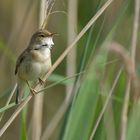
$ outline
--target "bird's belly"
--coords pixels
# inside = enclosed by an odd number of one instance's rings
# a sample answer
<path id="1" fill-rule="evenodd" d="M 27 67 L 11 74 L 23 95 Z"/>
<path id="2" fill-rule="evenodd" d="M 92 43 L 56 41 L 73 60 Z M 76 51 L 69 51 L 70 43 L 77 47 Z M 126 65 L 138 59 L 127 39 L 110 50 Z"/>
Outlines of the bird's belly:
<path id="1" fill-rule="evenodd" d="M 29 81 L 34 81 L 38 79 L 39 78 L 43 77 L 47 72 L 51 66 L 51 62 L 46 61 L 46 62 L 43 63 L 39 62 L 31 62 L 33 63 L 29 62 L 23 63 L 20 67 L 20 69 L 18 75 L 21 79 Z"/>

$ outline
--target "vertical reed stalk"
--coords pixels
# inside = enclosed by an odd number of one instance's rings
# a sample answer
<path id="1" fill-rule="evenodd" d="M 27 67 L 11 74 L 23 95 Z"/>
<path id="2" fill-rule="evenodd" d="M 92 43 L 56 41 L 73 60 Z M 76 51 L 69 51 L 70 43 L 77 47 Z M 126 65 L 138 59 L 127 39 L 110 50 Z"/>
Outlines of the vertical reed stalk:
<path id="1" fill-rule="evenodd" d="M 69 44 L 73 41 L 76 36 L 77 29 L 76 25 L 77 27 L 77 0 L 69 0 L 68 3 L 68 44 Z M 73 75 L 76 71 L 76 47 L 74 47 L 71 52 L 72 53 L 68 54 L 67 59 L 67 65 L 66 70 L 67 76 L 69 76 Z M 73 84 L 69 85 L 67 85 L 66 90 L 67 96 L 65 97 L 69 97 L 70 93 L 73 93 L 71 92 L 72 90 Z"/>
<path id="2" fill-rule="evenodd" d="M 43 109 L 43 102 L 44 94 L 40 94 L 36 95 L 34 99 L 33 110 L 32 125 L 32 140 L 40 140 L 42 129 L 42 125 Z M 44 20 L 45 20 L 46 16 L 46 0 L 41 0 L 40 3 L 40 8 L 39 23 L 39 27 L 40 29 L 42 25 Z"/>

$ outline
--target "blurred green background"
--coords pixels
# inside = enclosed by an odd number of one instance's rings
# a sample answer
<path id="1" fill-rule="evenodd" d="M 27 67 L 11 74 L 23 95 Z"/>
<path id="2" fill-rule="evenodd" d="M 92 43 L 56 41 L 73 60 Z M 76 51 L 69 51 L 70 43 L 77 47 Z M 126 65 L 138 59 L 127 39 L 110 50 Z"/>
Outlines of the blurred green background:
<path id="1" fill-rule="evenodd" d="M 75 105 L 75 110 L 71 113 L 77 112 L 81 109 L 78 107 L 82 105 L 81 110 L 85 107 L 84 113 L 91 112 L 89 119 L 93 120 L 89 122 L 90 128 L 89 126 L 87 134 L 91 133 L 93 127 L 103 106 L 105 98 L 108 94 L 119 69 L 123 64 L 121 59 L 115 55 L 110 53 L 109 55 L 105 53 L 102 55 L 99 50 L 108 40 L 119 43 L 125 47 L 129 52 L 131 45 L 134 15 L 134 1 L 128 0 L 117 0 L 112 3 L 96 22 L 80 40 L 77 44 L 75 66 L 69 66 L 76 68 L 75 73 L 79 73 L 83 60 L 84 62 L 82 71 L 91 65 L 97 66 L 98 74 L 93 66 L 93 72 L 91 72 L 92 68 L 81 77 L 80 89 L 76 92 L 79 94 L 75 97 L 75 102 L 78 101 Z M 14 72 L 16 60 L 20 53 L 26 48 L 33 33 L 38 29 L 40 6 L 40 0 L 1 0 L 0 3 L 0 78 L 0 106 L 3 107 L 16 81 L 16 78 Z M 124 97 L 127 76 L 124 69 L 117 85 L 115 88 L 114 93 L 110 101 L 110 105 L 107 110 L 96 132 L 94 139 L 100 140 L 115 140 L 119 139 L 120 129 L 120 121 L 122 108 Z M 63 0 L 57 0 L 52 11 L 63 11 L 66 13 L 59 12 L 52 15 L 51 16 L 49 21 L 48 30 L 59 34 L 59 36 L 54 37 L 54 41 L 55 45 L 52 50 L 52 60 L 53 64 L 55 61 L 73 40 L 69 41 L 68 36 L 68 13 L 69 1 Z M 63 102 L 66 96 L 66 89 L 65 84 L 62 83 L 47 90 L 47 94 L 44 94 L 42 126 L 43 131 L 46 127 Z M 74 30 L 78 34 L 91 18 L 98 11 L 105 1 L 106 0 L 79 0 L 76 7 L 77 15 L 77 25 L 74 25 Z M 68 134 L 71 124 L 67 126 L 67 123 L 72 122 L 67 117 L 71 111 L 69 110 L 59 124 L 49 139 L 54 140 L 61 139 L 68 140 L 68 136 L 72 140 L 80 140 L 80 134 L 82 138 L 82 131 L 86 132 L 86 130 L 76 130 L 78 135 L 72 134 Z M 1 140 L 12 140 L 27 139 L 21 136 L 20 129 L 23 124 L 21 118 L 21 113 L 2 136 Z M 66 72 L 67 66 L 71 64 L 65 59 L 56 69 L 53 73 L 60 77 L 58 78 L 53 74 L 48 83 L 50 84 L 66 77 Z M 26 135 L 29 140 L 31 139 L 31 127 L 30 125 L 32 117 L 33 103 L 33 98 L 28 105 L 27 113 L 25 118 L 26 130 Z M 92 106 L 88 106 L 82 104 L 85 98 L 80 101 L 79 96 L 85 88 L 90 88 L 89 93 L 94 92 L 98 97 L 94 95 L 86 99 L 93 105 L 91 99 L 94 97 L 93 101 L 95 106 L 92 111 L 90 109 Z M 140 31 L 138 31 L 138 38 L 136 56 L 136 68 L 139 74 L 139 51 L 140 37 L 139 39 Z M 13 107 L 7 110 L 3 120 L 0 124 L 1 128 L 15 109 L 17 107 Z M 101 56 L 104 61 L 101 61 L 105 66 L 98 65 L 98 60 L 101 54 Z M 103 121 L 107 122 L 108 118 L 114 123 L 112 124 L 106 125 Z M 90 83 L 83 83 L 90 77 L 92 77 Z M 81 140 L 85 140 L 88 139 L 85 134 Z M 109 136 L 109 131 L 113 129 L 112 135 Z M 106 90 L 103 96 L 102 92 L 104 88 Z M 103 83 L 104 87 L 102 90 L 101 88 Z M 13 102 L 15 99 L 15 95 L 12 100 Z M 70 24 L 74 24 L 72 20 Z M 84 127 L 81 123 L 80 127 Z M 85 62 L 84 59 L 84 54 L 85 56 Z M 81 87 L 86 87 L 82 89 Z"/>

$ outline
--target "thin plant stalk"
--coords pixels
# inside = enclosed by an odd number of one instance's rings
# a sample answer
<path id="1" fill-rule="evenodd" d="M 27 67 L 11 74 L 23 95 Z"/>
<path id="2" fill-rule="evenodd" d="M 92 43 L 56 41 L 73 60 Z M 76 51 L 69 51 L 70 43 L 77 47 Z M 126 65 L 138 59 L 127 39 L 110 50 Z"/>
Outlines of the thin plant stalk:
<path id="1" fill-rule="evenodd" d="M 68 44 L 69 44 L 73 41 L 76 36 L 77 28 L 76 30 L 77 26 L 76 28 L 77 22 L 77 0 L 69 0 L 68 3 Z M 70 51 L 72 52 L 67 55 L 67 63 L 66 70 L 67 76 L 73 75 L 76 71 L 76 47 L 75 47 Z M 68 98 L 72 92 L 71 93 L 73 86 L 73 84 L 68 84 L 66 87 L 66 98 Z"/>
<path id="2" fill-rule="evenodd" d="M 33 105 L 33 109 L 32 122 L 32 140 L 40 140 L 41 135 L 42 131 L 42 125 L 43 109 L 43 104 L 44 94 L 39 94 L 35 96 Z M 40 29 L 43 24 L 44 19 L 45 20 L 47 12 L 45 11 L 47 10 L 46 3 L 48 1 L 44 0 L 41 0 L 40 3 L 40 8 L 39 23 L 39 27 Z"/>
<path id="3" fill-rule="evenodd" d="M 16 83 L 13 89 L 10 94 L 10 96 L 9 96 L 5 105 L 6 106 L 8 106 L 15 92 L 17 87 L 17 83 Z M 0 117 L 0 123 L 2 119 L 5 113 L 6 112 L 3 112 Z"/>
<path id="4" fill-rule="evenodd" d="M 120 131 L 120 140 L 125 140 L 126 136 L 126 132 L 127 120 L 127 115 L 129 102 L 130 94 L 130 88 L 131 82 L 130 77 L 127 79 L 126 88 L 124 100 L 123 108 L 121 116 Z"/>
<path id="5" fill-rule="evenodd" d="M 100 114 L 99 117 L 98 117 L 95 125 L 90 136 L 89 140 L 93 140 L 94 137 L 97 129 L 102 118 L 105 111 L 110 100 L 114 90 L 116 86 L 122 71 L 122 69 L 120 69 L 117 75 L 117 76 L 114 81 L 111 89 L 106 99 Z"/>

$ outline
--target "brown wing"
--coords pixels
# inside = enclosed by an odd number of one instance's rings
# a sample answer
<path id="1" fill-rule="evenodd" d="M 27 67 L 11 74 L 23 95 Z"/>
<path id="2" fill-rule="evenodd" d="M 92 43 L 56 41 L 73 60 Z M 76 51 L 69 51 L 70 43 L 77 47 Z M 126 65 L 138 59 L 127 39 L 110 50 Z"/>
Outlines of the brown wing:
<path id="1" fill-rule="evenodd" d="M 26 55 L 25 53 L 27 52 L 25 50 L 18 58 L 16 63 L 15 74 L 16 75 L 18 71 L 18 69 L 20 65 L 23 61 L 25 59 Z"/>

